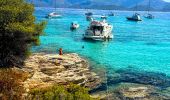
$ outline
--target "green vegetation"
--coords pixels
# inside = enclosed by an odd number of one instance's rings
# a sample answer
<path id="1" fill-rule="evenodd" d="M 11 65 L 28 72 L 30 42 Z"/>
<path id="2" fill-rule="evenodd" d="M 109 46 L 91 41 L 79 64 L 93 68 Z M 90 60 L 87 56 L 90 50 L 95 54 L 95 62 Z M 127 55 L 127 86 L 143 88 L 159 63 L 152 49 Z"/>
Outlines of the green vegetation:
<path id="1" fill-rule="evenodd" d="M 27 100 L 98 100 L 97 98 L 93 99 L 88 93 L 88 89 L 80 86 L 78 85 L 73 84 L 65 85 L 56 85 L 49 87 L 41 88 L 37 88 L 32 90 L 27 94 L 29 95 L 25 97 L 23 94 L 26 93 L 26 92 L 23 86 L 23 82 L 29 77 L 29 73 L 26 73 L 19 69 L 11 68 L 6 68 L 4 69 L 0 69 L 0 100 L 23 100 L 24 98 Z"/>
<path id="2" fill-rule="evenodd" d="M 42 33 L 46 23 L 44 22 L 39 23 L 35 23 L 35 18 L 33 15 L 34 10 L 34 6 L 31 4 L 26 3 L 26 1 L 24 0 L 0 0 L 0 67 L 10 67 L 23 65 L 23 62 L 26 57 L 30 54 L 29 50 L 32 45 L 38 45 L 39 43 L 39 37 Z"/>
<path id="3" fill-rule="evenodd" d="M 27 73 L 23 73 L 22 71 L 20 72 L 19 70 L 15 70 L 10 68 L 6 69 L 0 69 L 0 100 L 22 100 L 22 95 L 24 92 L 25 91 L 22 85 L 22 83 L 26 78 L 27 80 L 28 75 Z"/>
<path id="4" fill-rule="evenodd" d="M 42 89 L 35 89 L 30 92 L 29 98 L 32 100 L 96 100 L 98 99 L 93 99 L 88 93 L 88 89 L 85 88 L 77 85 L 71 84 L 65 87 L 61 85 L 55 85 L 51 87 Z"/>

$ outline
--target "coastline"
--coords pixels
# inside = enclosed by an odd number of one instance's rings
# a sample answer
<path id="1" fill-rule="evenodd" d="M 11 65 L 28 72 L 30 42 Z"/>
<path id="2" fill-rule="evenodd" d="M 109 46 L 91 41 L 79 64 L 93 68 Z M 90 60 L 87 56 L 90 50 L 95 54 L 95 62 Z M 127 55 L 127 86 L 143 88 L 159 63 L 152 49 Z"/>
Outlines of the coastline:
<path id="1" fill-rule="evenodd" d="M 163 74 L 151 73 L 146 74 L 146 72 L 138 72 L 130 70 L 120 70 L 111 74 L 104 76 L 105 69 L 98 69 L 98 73 L 90 69 L 90 65 L 88 60 L 83 58 L 77 54 L 75 53 L 69 53 L 62 55 L 55 54 L 37 53 L 33 53 L 25 62 L 25 67 L 24 65 L 22 69 L 16 68 L 11 68 L 15 71 L 28 75 L 27 79 L 22 83 L 26 91 L 27 92 L 22 95 L 26 97 L 30 90 L 37 88 L 47 88 L 52 86 L 56 84 L 65 86 L 69 84 L 69 83 L 73 83 L 90 89 L 89 94 L 94 98 L 99 98 L 102 100 L 108 100 L 106 99 L 113 100 L 158 100 L 169 100 L 170 96 L 169 94 L 170 92 L 170 79 L 164 75 Z"/>
<path id="2" fill-rule="evenodd" d="M 55 84 L 66 85 L 70 83 L 73 83 L 90 89 L 91 90 L 99 86 L 101 82 L 101 80 L 99 76 L 95 73 L 89 70 L 89 63 L 84 59 L 78 56 L 80 55 L 73 53 L 72 53 L 61 55 L 61 56 L 57 54 L 53 54 L 37 53 L 33 53 L 25 62 L 25 66 L 20 70 L 22 70 L 27 73 L 29 73 L 29 78 L 23 83 L 25 88 L 28 93 L 30 89 L 47 87 Z"/>
<path id="3" fill-rule="evenodd" d="M 25 67 L 24 65 L 23 70 L 29 72 L 31 76 L 24 82 L 24 87 L 27 88 L 27 92 L 31 89 L 36 88 L 47 87 L 56 84 L 66 85 L 70 83 L 73 83 L 90 89 L 89 92 L 92 96 L 93 97 L 97 98 L 99 97 L 104 100 L 108 98 L 112 98 L 117 100 L 121 100 L 124 98 L 129 99 L 136 100 L 136 98 L 140 99 L 144 99 L 148 100 L 153 99 L 155 100 L 166 99 L 170 98 L 170 94 L 169 96 L 170 90 L 169 91 L 170 86 L 169 82 L 170 82 L 169 78 L 162 74 L 152 73 L 145 74 L 147 73 L 145 72 L 138 72 L 128 69 L 130 70 L 120 70 L 112 74 L 106 75 L 105 77 L 105 70 L 99 68 L 96 72 L 91 69 L 90 68 L 90 61 L 75 53 L 67 53 L 63 55 L 53 54 L 38 53 L 34 53 L 33 55 L 28 58 L 25 62 Z M 92 66 L 96 67 L 95 65 Z M 109 93 L 106 92 L 109 91 Z M 106 82 L 107 79 L 107 84 Z"/>

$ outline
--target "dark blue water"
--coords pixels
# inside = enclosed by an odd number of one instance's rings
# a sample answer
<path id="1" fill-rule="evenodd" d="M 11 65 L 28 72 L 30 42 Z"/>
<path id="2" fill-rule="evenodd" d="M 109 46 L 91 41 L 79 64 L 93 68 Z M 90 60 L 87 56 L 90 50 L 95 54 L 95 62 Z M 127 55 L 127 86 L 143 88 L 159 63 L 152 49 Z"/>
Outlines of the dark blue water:
<path id="1" fill-rule="evenodd" d="M 41 37 L 41 45 L 33 48 L 33 51 L 44 52 L 50 52 L 52 53 L 57 52 L 58 48 L 63 47 L 64 51 L 71 52 L 75 52 L 94 61 L 95 62 L 110 71 L 114 71 L 122 69 L 131 68 L 138 71 L 146 71 L 158 73 L 163 73 L 170 76 L 170 13 L 154 12 L 153 15 L 157 18 L 153 19 L 149 19 L 141 18 L 144 20 L 141 22 L 135 22 L 127 21 L 125 17 L 127 16 L 131 16 L 134 12 L 120 11 L 114 11 L 118 16 L 109 17 L 108 22 L 113 25 L 114 29 L 113 28 L 114 39 L 109 41 L 103 42 L 98 42 L 86 41 L 82 40 L 82 34 L 84 34 L 85 30 L 89 24 L 86 20 L 84 14 L 87 10 L 69 9 L 57 9 L 63 16 L 63 18 L 57 19 L 44 19 L 46 15 L 54 9 L 46 8 L 36 8 L 35 14 L 38 21 L 45 20 L 49 23 L 48 24 L 45 30 L 45 35 Z M 80 24 L 80 28 L 76 31 L 70 31 L 70 24 L 72 21 L 76 21 Z M 95 10 L 91 10 L 94 14 L 98 15 L 103 14 L 107 14 L 111 11 Z M 145 12 L 138 12 L 144 16 Z M 98 67 L 93 65 L 94 69 Z M 86 48 L 82 49 L 82 47 L 83 46 Z"/>

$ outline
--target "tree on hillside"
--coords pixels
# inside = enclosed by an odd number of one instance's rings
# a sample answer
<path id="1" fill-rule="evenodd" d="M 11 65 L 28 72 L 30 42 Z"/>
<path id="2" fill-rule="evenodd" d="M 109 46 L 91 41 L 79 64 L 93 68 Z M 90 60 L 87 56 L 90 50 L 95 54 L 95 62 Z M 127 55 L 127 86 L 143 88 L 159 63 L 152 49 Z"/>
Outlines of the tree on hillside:
<path id="1" fill-rule="evenodd" d="M 0 67 L 5 67 L 18 66 L 23 65 L 24 59 L 29 56 L 30 47 L 34 45 L 38 45 L 39 43 L 39 37 L 43 32 L 43 30 L 45 26 L 45 22 L 37 23 L 35 22 L 35 18 L 33 15 L 34 10 L 34 6 L 33 5 L 28 3 L 24 0 L 0 0 Z"/>

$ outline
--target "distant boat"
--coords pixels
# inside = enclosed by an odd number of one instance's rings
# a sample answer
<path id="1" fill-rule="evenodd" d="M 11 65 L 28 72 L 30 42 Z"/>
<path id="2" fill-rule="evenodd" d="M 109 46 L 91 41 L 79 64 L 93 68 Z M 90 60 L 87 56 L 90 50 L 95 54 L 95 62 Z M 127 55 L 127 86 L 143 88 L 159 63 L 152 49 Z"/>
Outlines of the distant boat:
<path id="1" fill-rule="evenodd" d="M 109 12 L 111 13 L 107 15 L 109 16 L 115 16 L 115 13 L 114 12 Z"/>
<path id="2" fill-rule="evenodd" d="M 131 17 L 125 17 L 129 20 L 134 21 L 142 21 L 141 16 L 140 18 L 140 14 L 136 13 Z"/>
<path id="3" fill-rule="evenodd" d="M 84 14 L 87 16 L 92 16 L 94 14 L 92 12 L 88 12 Z"/>
<path id="4" fill-rule="evenodd" d="M 47 18 L 58 18 L 63 17 L 61 15 L 55 12 L 51 12 L 53 13 L 49 13 L 47 16 Z"/>
<path id="5" fill-rule="evenodd" d="M 141 15 L 135 12 L 131 17 L 127 17 L 126 16 L 127 20 L 134 21 L 142 21 L 142 20 L 140 16 Z M 136 12 L 137 10 L 137 3 L 136 5 Z"/>
<path id="6" fill-rule="evenodd" d="M 146 18 L 150 19 L 154 19 L 154 16 L 148 12 L 150 12 L 151 1 L 149 0 L 148 7 L 148 11 L 147 15 L 143 16 Z"/>
<path id="7" fill-rule="evenodd" d="M 72 22 L 70 28 L 71 30 L 75 30 L 79 28 L 80 24 L 79 26 L 78 22 Z"/>
<path id="8" fill-rule="evenodd" d="M 86 18 L 87 21 L 92 21 L 93 19 L 93 13 L 88 11 L 86 14 L 85 12 Z"/>
<path id="9" fill-rule="evenodd" d="M 86 20 L 89 21 L 93 21 L 93 16 L 86 16 Z"/>
<path id="10" fill-rule="evenodd" d="M 146 16 L 143 17 L 150 19 L 154 19 L 155 17 L 151 14 L 148 13 Z"/>
<path id="11" fill-rule="evenodd" d="M 61 18 L 63 16 L 61 15 L 58 13 L 57 14 L 56 7 L 56 0 L 55 1 L 55 12 L 52 12 L 47 15 L 46 18 Z"/>
<path id="12" fill-rule="evenodd" d="M 104 15 L 103 16 L 102 14 L 101 19 L 105 19 L 105 21 L 108 17 Z"/>
<path id="13" fill-rule="evenodd" d="M 90 25 L 85 32 L 84 36 L 83 34 L 84 39 L 96 40 L 100 40 L 111 39 L 113 38 L 113 36 L 112 32 L 113 26 L 106 22 L 106 20 L 99 21 L 95 20 L 91 22 Z"/>

